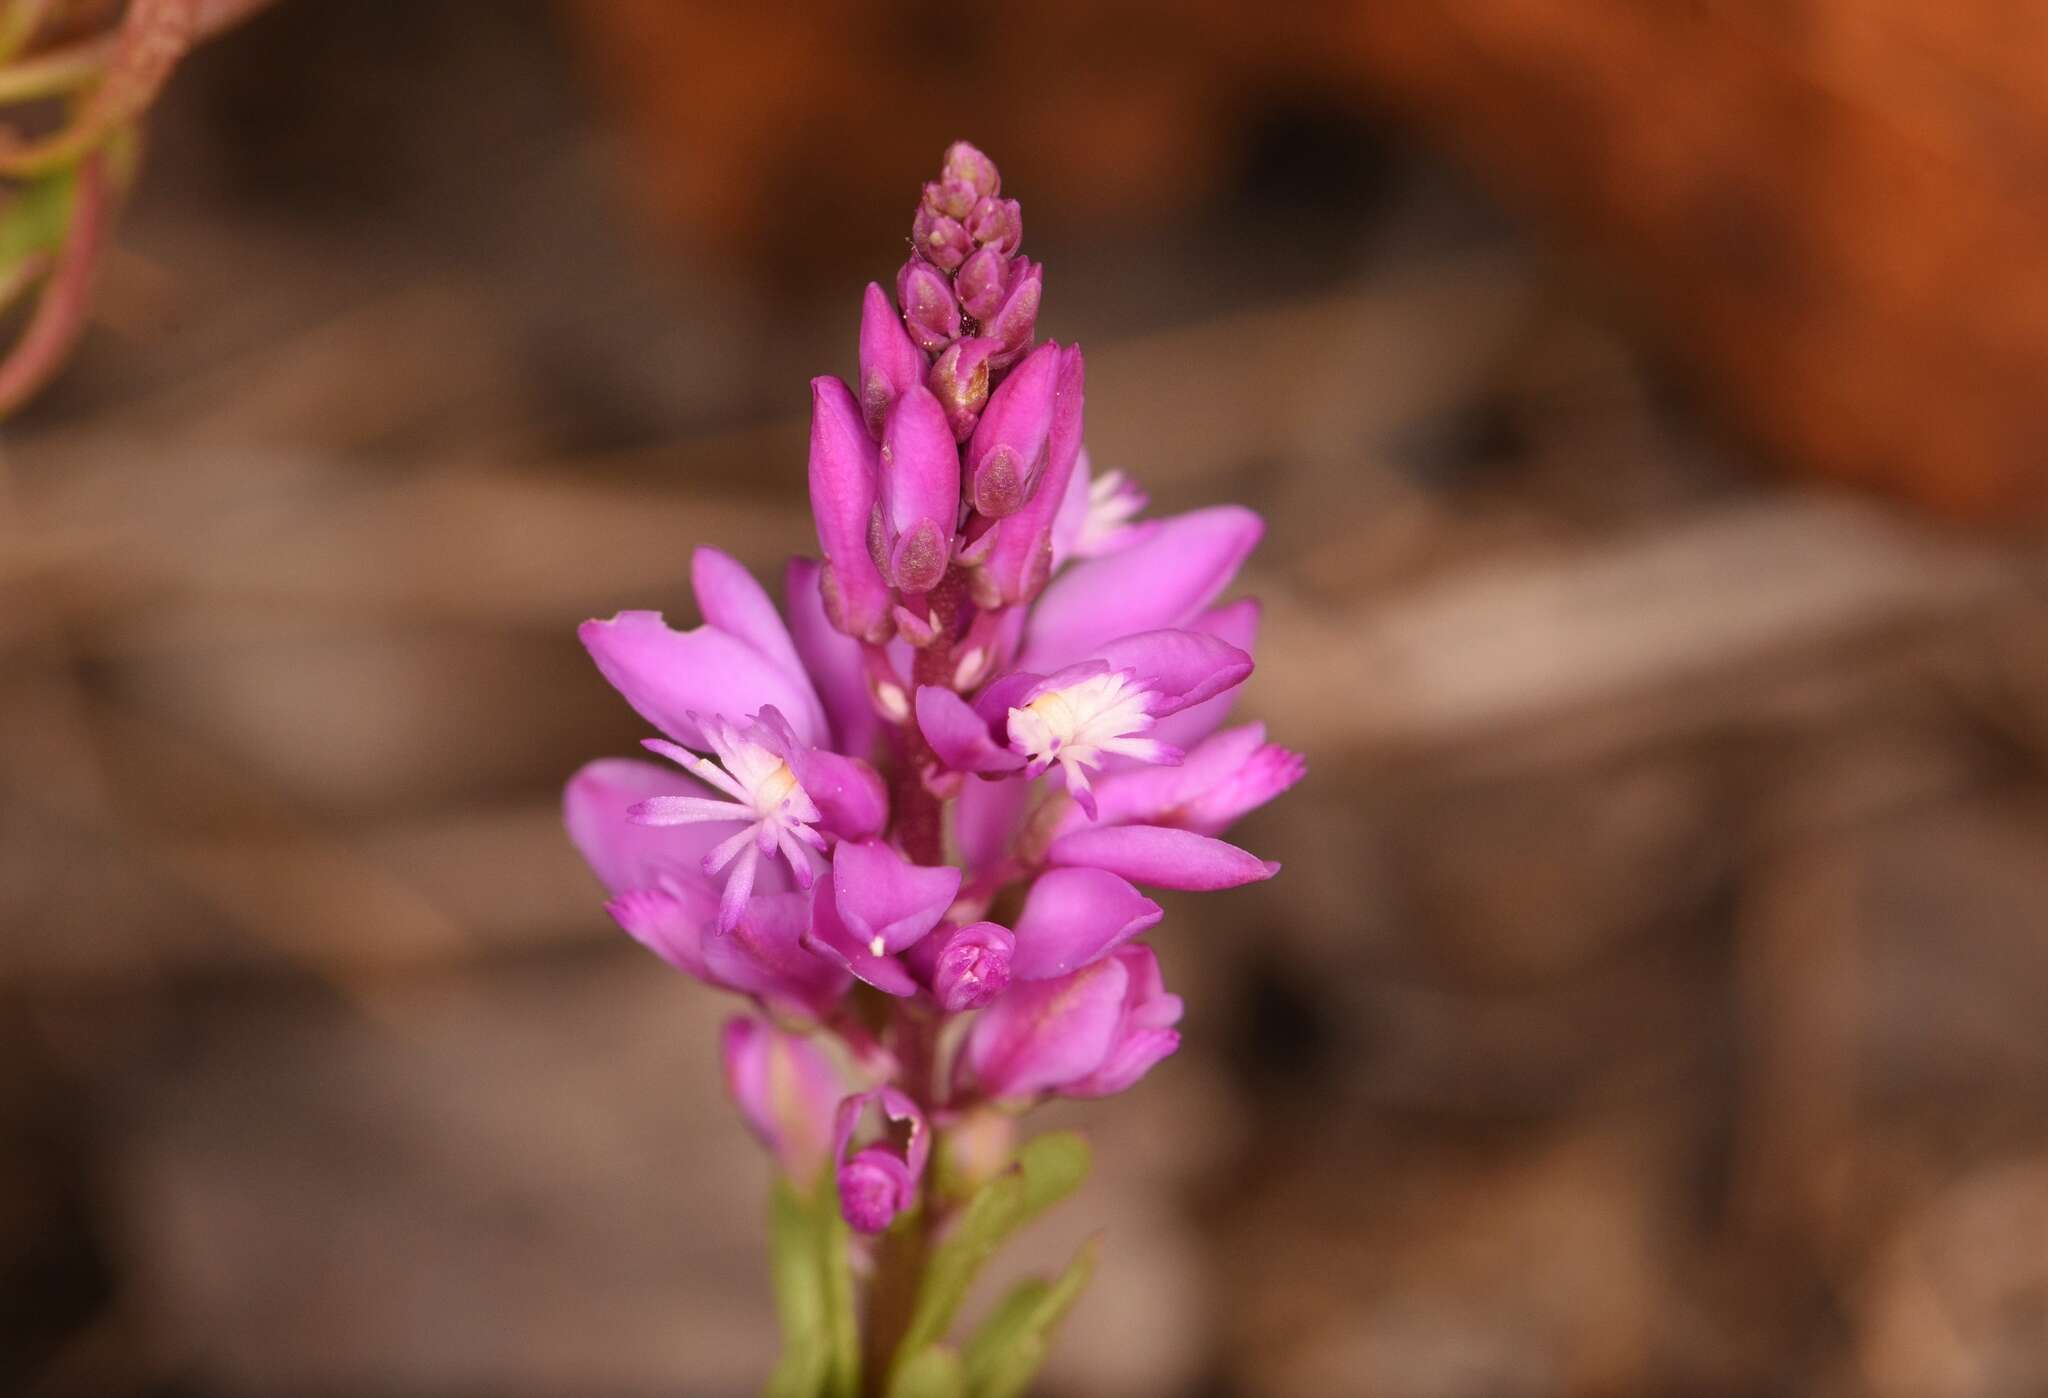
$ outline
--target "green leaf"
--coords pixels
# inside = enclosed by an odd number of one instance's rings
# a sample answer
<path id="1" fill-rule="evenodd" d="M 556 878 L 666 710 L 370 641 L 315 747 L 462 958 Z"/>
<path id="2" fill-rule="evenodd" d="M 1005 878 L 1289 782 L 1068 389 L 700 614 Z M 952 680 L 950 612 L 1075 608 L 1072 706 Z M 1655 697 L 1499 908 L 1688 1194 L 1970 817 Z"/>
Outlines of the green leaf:
<path id="1" fill-rule="evenodd" d="M 859 1335 L 851 1263 L 850 1231 L 840 1211 L 836 1182 L 832 1170 L 823 1170 L 813 1204 L 818 1223 L 816 1233 L 820 1254 L 820 1270 L 828 1361 L 825 1391 L 829 1398 L 858 1398 L 860 1379 Z"/>
<path id="2" fill-rule="evenodd" d="M 827 1325 L 827 1287 L 817 1208 L 800 1197 L 787 1180 L 777 1176 L 771 1205 L 771 1260 L 783 1353 L 764 1391 L 764 1398 L 821 1398 L 834 1360 Z"/>
<path id="3" fill-rule="evenodd" d="M 996 1250 L 1018 1229 L 1074 1190 L 1085 1177 L 1090 1164 L 1087 1143 L 1074 1132 L 1055 1132 L 1033 1139 L 1021 1148 L 1014 1166 L 985 1185 L 974 1197 L 931 1256 L 920 1288 L 913 1316 L 895 1362 L 899 1366 L 943 1339 L 977 1274 Z"/>
<path id="4" fill-rule="evenodd" d="M 74 169 L 66 168 L 58 173 L 28 182 L 0 197 L 0 275 L 35 254 L 52 251 L 61 244 L 70 224 L 76 179 Z"/>
<path id="5" fill-rule="evenodd" d="M 1050 1284 L 1036 1278 L 1019 1284 L 980 1327 L 966 1349 L 965 1360 L 970 1393 L 976 1398 L 1021 1398 L 1045 1360 L 1056 1327 L 1071 1308 L 1092 1275 L 1099 1251 L 1100 1235 L 1089 1239 L 1057 1280 Z"/>
<path id="6" fill-rule="evenodd" d="M 888 1391 L 888 1398 L 966 1398 L 966 1378 L 960 1358 L 951 1348 L 931 1347 L 917 1352 L 909 1361 L 901 1366 Z"/>

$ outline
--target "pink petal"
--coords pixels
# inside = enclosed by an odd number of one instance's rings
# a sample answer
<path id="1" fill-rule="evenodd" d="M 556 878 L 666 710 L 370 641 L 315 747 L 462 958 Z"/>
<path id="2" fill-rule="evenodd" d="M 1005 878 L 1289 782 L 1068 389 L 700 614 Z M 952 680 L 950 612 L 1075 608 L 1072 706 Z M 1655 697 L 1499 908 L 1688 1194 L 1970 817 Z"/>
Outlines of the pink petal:
<path id="1" fill-rule="evenodd" d="M 909 862 L 891 846 L 880 841 L 855 842 L 842 842 L 834 853 L 832 882 L 837 909 L 848 930 L 876 956 L 902 952 L 923 938 L 936 925 L 957 894 L 962 871 L 951 866 L 919 866 Z"/>
<path id="2" fill-rule="evenodd" d="M 1126 550 L 1072 566 L 1046 587 L 1033 612 L 1021 663 L 1030 669 L 1051 670 L 1097 652 L 1104 643 L 1121 636 L 1166 627 L 1184 626 L 1228 585 L 1263 533 L 1263 523 L 1255 513 L 1238 506 L 1220 506 L 1163 519 L 1154 533 Z"/>
<path id="3" fill-rule="evenodd" d="M 1253 668 L 1251 656 L 1215 636 L 1194 630 L 1163 629 L 1121 637 L 1102 646 L 1096 654 L 1113 670 L 1132 670 L 1143 685 L 1161 696 L 1150 710 L 1155 717 L 1164 717 L 1219 695 L 1241 684 Z"/>
<path id="4" fill-rule="evenodd" d="M 1112 1047 L 1125 996 L 1128 974 L 1121 963 L 1109 958 L 1062 978 L 1015 984 L 977 1017 L 963 1048 L 963 1061 L 974 1082 L 991 1095 L 1001 1098 L 1029 1096 L 1083 1078 L 1099 1066 Z"/>
<path id="5" fill-rule="evenodd" d="M 567 783 L 564 793 L 564 817 L 569 836 L 606 889 L 616 895 L 632 889 L 654 887 L 667 879 L 701 884 L 698 867 L 704 854 L 731 831 L 731 825 L 703 825 L 662 829 L 630 821 L 627 810 L 643 801 L 669 797 L 708 798 L 712 792 L 680 771 L 630 759 L 602 759 L 586 764 Z"/>
<path id="6" fill-rule="evenodd" d="M 833 749 L 862 759 L 872 755 L 883 724 L 869 696 L 860 643 L 834 629 L 826 617 L 820 592 L 820 566 L 812 559 L 792 558 L 785 573 L 785 598 L 793 644 L 820 697 L 831 727 Z"/>
<path id="7" fill-rule="evenodd" d="M 1034 981 L 1060 976 L 1097 960 L 1159 922 L 1162 909 L 1116 874 L 1095 868 L 1067 868 L 1050 870 L 1034 881 L 1014 928 L 1017 941 L 1011 969 L 1015 980 Z"/>
<path id="8" fill-rule="evenodd" d="M 1049 862 L 1056 866 L 1108 871 L 1139 883 L 1181 890 L 1220 890 L 1272 877 L 1281 867 L 1217 839 L 1180 829 L 1148 825 L 1097 826 L 1076 830 L 1055 840 L 1047 853 Z"/>
<path id="9" fill-rule="evenodd" d="M 1223 724 L 1237 698 L 1236 693 L 1227 691 L 1161 719 L 1153 731 L 1154 736 L 1185 749 L 1191 749 Z M 1214 636 L 1249 656 L 1255 655 L 1262 608 L 1257 600 L 1248 598 L 1208 610 L 1191 622 L 1187 628 Z"/>
<path id="10" fill-rule="evenodd" d="M 643 718 L 686 746 L 707 751 L 708 744 L 690 713 L 719 714 L 739 722 L 770 705 L 781 710 L 802 742 L 815 743 L 823 739 L 823 712 L 807 681 L 792 677 L 783 667 L 734 635 L 709 626 L 682 633 L 667 627 L 658 611 L 627 611 L 607 621 L 585 621 L 577 632 L 602 674 Z"/>
<path id="11" fill-rule="evenodd" d="M 950 770 L 980 773 L 1012 772 L 1024 766 L 1024 759 L 993 741 L 989 722 L 955 692 L 939 686 L 926 685 L 918 689 L 915 702 L 918 725 L 936 755 Z"/>

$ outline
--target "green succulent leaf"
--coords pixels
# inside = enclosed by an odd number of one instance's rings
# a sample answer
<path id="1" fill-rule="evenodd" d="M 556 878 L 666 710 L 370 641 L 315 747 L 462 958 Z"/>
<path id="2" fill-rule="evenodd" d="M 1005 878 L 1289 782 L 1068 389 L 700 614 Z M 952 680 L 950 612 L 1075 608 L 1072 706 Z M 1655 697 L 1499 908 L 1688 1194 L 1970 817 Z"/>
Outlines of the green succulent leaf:
<path id="1" fill-rule="evenodd" d="M 1021 1227 L 1072 1192 L 1087 1175 L 1091 1156 L 1084 1140 L 1073 1132 L 1055 1132 L 1038 1137 L 1022 1146 L 1012 1167 L 981 1187 L 931 1256 L 918 1295 L 912 1319 L 896 1361 L 899 1366 L 943 1340 L 975 1277 L 998 1248 Z"/>
<path id="2" fill-rule="evenodd" d="M 965 1398 L 968 1391 L 964 1368 L 959 1355 L 947 1347 L 929 1347 L 917 1352 L 900 1367 L 888 1391 L 888 1398 Z"/>
<path id="3" fill-rule="evenodd" d="M 969 1393 L 973 1398 L 1021 1398 L 1047 1357 L 1055 1330 L 1090 1280 L 1099 1254 L 1100 1235 L 1090 1238 L 1054 1283 L 1033 1279 L 1018 1284 L 980 1327 L 964 1351 Z"/>

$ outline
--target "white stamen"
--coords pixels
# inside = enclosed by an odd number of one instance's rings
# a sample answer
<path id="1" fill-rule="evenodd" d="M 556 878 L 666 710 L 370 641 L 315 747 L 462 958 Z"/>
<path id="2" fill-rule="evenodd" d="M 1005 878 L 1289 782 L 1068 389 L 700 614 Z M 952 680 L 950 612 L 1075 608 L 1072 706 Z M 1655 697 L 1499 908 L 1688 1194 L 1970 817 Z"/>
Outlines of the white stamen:
<path id="1" fill-rule="evenodd" d="M 883 937 L 876 935 L 869 943 L 869 949 L 873 955 L 880 957 L 886 953 L 886 943 Z"/>
<path id="2" fill-rule="evenodd" d="M 981 679 L 990 655 L 985 647 L 975 647 L 966 652 L 957 665 L 953 683 L 954 689 L 963 691 L 973 688 Z"/>
<path id="3" fill-rule="evenodd" d="M 1008 728 L 1012 749 L 1029 759 L 1033 775 L 1056 763 L 1063 769 L 1070 790 L 1088 791 L 1087 769 L 1099 769 L 1107 755 L 1124 755 L 1153 762 L 1172 753 L 1158 741 L 1138 736 L 1150 730 L 1155 722 L 1147 707 L 1152 693 L 1135 683 L 1127 671 L 1093 675 L 1075 683 L 1037 695 L 1023 707 L 1009 709 Z"/>
<path id="4" fill-rule="evenodd" d="M 783 856 L 800 886 L 809 887 L 815 875 L 817 860 L 813 852 L 825 849 L 825 837 L 813 828 L 821 814 L 782 755 L 759 739 L 765 732 L 756 722 L 741 730 L 718 716 L 697 716 L 697 722 L 721 766 L 670 742 L 655 741 L 648 744 L 700 779 L 735 799 L 727 803 L 695 798 L 654 798 L 649 823 L 670 824 L 729 821 L 744 827 L 709 851 L 702 866 L 707 876 L 727 871 L 728 895 L 721 905 L 721 927 L 727 930 L 738 921 L 754 879 L 754 861 L 761 856 Z"/>
<path id="5" fill-rule="evenodd" d="M 903 688 L 895 683 L 883 682 L 874 687 L 874 698 L 880 713 L 892 722 L 903 723 L 910 715 L 910 706 L 908 698 Z"/>
<path id="6" fill-rule="evenodd" d="M 1075 548 L 1076 555 L 1091 558 L 1103 551 L 1112 541 L 1115 535 L 1146 507 L 1149 498 L 1120 470 L 1112 470 L 1090 480 L 1088 506 Z"/>

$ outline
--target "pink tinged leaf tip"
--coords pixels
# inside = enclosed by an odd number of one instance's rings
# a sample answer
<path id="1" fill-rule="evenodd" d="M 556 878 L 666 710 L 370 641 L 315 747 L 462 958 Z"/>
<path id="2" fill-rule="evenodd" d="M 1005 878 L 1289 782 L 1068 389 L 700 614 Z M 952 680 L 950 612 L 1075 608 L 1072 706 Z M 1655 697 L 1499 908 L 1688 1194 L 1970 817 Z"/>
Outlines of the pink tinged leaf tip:
<path id="1" fill-rule="evenodd" d="M 890 590 L 869 552 L 868 542 L 878 488 L 879 450 L 867 431 L 850 389 L 829 375 L 812 380 L 813 406 L 809 458 L 810 499 L 824 564 L 819 582 L 826 613 L 835 628 L 857 639 L 877 644 L 887 640 L 892 628 Z"/>
<path id="2" fill-rule="evenodd" d="M 926 357 L 912 340 L 886 292 L 878 284 L 870 283 L 864 296 L 859 342 L 860 386 L 860 407 L 870 435 L 879 441 L 889 405 L 911 387 L 925 381 Z"/>
<path id="3" fill-rule="evenodd" d="M 737 1017 L 726 1022 L 721 1038 L 727 1091 L 755 1135 L 771 1151 L 783 1172 L 801 1183 L 814 1179 L 829 1157 L 833 1137 L 834 1113 L 844 1089 L 829 1059 L 810 1039 L 782 1032 L 758 1018 Z"/>

